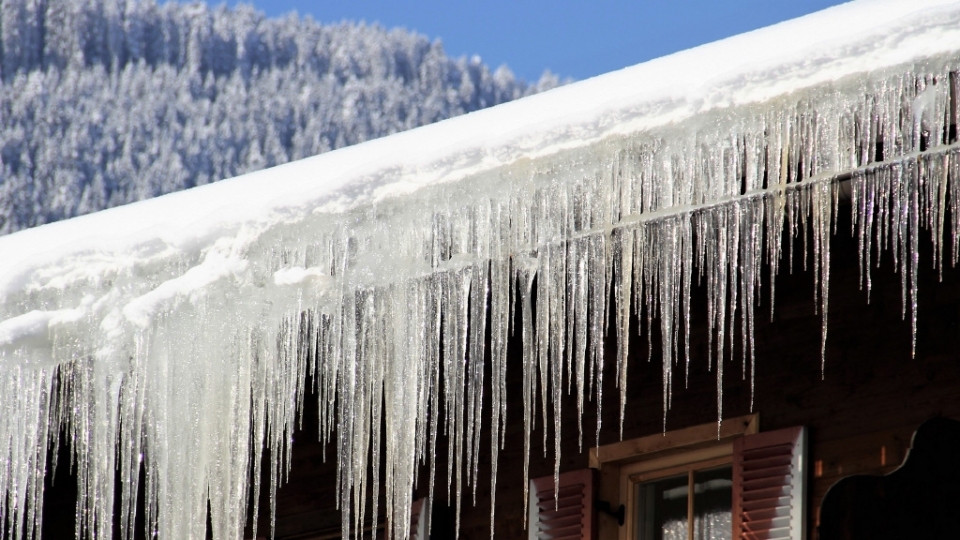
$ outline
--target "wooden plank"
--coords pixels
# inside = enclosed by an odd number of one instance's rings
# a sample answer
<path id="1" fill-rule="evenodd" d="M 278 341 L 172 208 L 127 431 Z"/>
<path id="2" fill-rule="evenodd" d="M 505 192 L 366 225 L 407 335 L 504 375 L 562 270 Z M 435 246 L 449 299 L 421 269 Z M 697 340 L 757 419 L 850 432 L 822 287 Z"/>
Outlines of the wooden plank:
<path id="1" fill-rule="evenodd" d="M 697 470 L 704 470 L 731 464 L 732 460 L 732 444 L 728 443 L 685 453 L 671 455 L 664 458 L 639 462 L 621 468 L 622 474 L 626 476 L 634 483 L 640 483 L 675 476 Z"/>
<path id="2" fill-rule="evenodd" d="M 657 453 L 702 444 L 722 441 L 746 434 L 753 434 L 759 431 L 759 414 L 751 414 L 724 420 L 720 426 L 719 433 L 715 424 L 703 424 L 660 434 L 652 435 L 592 448 L 589 452 L 589 464 L 591 468 L 601 469 L 607 463 L 627 463 L 641 459 L 646 459 Z"/>
<path id="3" fill-rule="evenodd" d="M 621 499 L 620 492 L 620 467 L 614 464 L 609 464 L 599 471 L 600 478 L 598 486 L 598 496 L 599 500 L 609 502 L 611 508 L 615 509 L 627 501 Z M 621 527 L 613 516 L 600 512 L 598 515 L 598 538 L 603 539 L 614 539 L 618 537 Z M 627 519 L 631 518 L 631 512 L 627 512 Z"/>

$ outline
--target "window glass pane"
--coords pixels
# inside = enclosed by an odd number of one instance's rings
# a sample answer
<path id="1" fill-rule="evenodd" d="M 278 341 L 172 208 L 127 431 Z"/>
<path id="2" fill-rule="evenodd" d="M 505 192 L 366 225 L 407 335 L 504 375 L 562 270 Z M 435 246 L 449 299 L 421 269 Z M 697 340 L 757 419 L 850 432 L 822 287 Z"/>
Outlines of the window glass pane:
<path id="1" fill-rule="evenodd" d="M 694 540 L 730 540 L 732 536 L 732 470 L 730 466 L 729 467 L 694 472 Z"/>
<path id="2" fill-rule="evenodd" d="M 638 511 L 639 517 L 637 531 L 639 540 L 687 540 L 688 536 L 688 475 L 678 476 L 647 483 L 638 484 Z"/>

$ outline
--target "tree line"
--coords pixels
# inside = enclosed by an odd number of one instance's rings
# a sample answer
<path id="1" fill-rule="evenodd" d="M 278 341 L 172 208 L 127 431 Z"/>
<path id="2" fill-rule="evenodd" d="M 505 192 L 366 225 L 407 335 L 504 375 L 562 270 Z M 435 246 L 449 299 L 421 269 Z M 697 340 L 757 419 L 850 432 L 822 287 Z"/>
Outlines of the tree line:
<path id="1" fill-rule="evenodd" d="M 152 0 L 0 0 L 0 233 L 6 233 L 223 179 L 419 126 L 521 97 L 559 84 L 549 71 L 534 85 L 518 79 L 504 66 L 492 71 L 478 58 L 448 58 L 441 43 L 409 31 L 355 23 L 321 24 L 308 17 L 268 18 L 248 5 L 210 7 L 205 4 L 156 3 Z"/>

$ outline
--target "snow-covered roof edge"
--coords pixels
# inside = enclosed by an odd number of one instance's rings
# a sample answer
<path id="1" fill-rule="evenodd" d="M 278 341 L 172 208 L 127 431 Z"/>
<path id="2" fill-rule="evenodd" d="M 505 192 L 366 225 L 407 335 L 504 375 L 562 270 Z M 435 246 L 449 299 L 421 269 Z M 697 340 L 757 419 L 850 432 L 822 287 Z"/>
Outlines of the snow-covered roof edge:
<path id="1" fill-rule="evenodd" d="M 140 243 L 162 242 L 192 250 L 234 230 L 242 223 L 274 220 L 277 216 L 308 212 L 336 212 L 414 191 L 426 185 L 455 181 L 516 162 L 586 146 L 611 136 L 647 131 L 715 109 L 769 100 L 784 94 L 859 73 L 875 71 L 951 51 L 960 38 L 960 30 L 943 23 L 956 16 L 956 4 L 950 0 L 860 0 L 671 55 L 492 108 L 224 181 L 0 237 L 0 294 L 23 285 L 18 276 L 82 251 L 123 252 Z"/>

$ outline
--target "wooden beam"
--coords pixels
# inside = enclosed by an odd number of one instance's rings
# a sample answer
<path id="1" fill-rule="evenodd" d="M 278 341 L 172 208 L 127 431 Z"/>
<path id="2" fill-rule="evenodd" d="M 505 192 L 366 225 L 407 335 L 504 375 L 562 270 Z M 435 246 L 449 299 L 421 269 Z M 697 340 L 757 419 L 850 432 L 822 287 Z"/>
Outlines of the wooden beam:
<path id="1" fill-rule="evenodd" d="M 701 444 L 722 441 L 747 434 L 753 434 L 759 432 L 759 416 L 757 413 L 724 420 L 719 427 L 715 423 L 705 424 L 629 440 L 593 448 L 589 452 L 589 467 L 602 470 L 605 464 L 623 464 L 653 457 L 657 453 L 686 448 Z"/>

